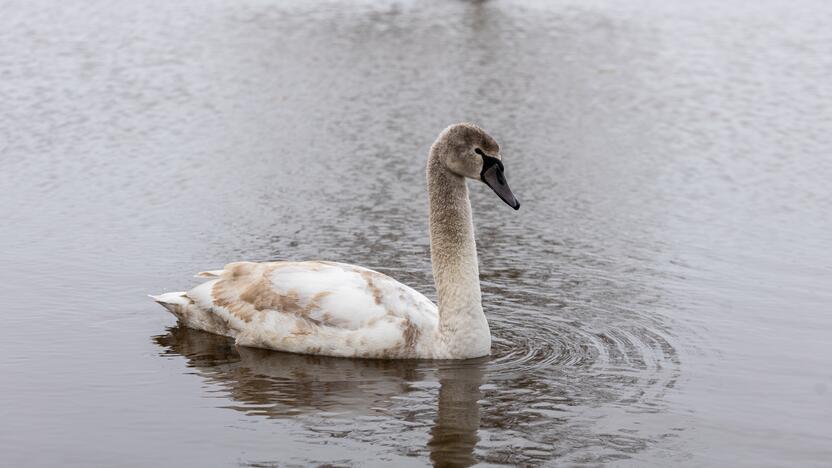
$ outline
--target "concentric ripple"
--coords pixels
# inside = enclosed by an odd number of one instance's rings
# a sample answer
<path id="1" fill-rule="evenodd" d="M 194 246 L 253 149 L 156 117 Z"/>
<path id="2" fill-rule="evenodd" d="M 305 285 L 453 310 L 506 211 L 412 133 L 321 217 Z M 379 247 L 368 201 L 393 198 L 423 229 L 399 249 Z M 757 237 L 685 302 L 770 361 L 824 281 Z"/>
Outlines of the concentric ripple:
<path id="1" fill-rule="evenodd" d="M 566 322 L 551 322 L 541 326 L 530 324 L 520 327 L 497 321 L 492 326 L 495 335 L 492 341 L 493 358 L 489 370 L 497 377 L 504 374 L 533 371 L 551 366 L 563 366 L 586 367 L 596 362 L 602 344 L 598 337 Z"/>

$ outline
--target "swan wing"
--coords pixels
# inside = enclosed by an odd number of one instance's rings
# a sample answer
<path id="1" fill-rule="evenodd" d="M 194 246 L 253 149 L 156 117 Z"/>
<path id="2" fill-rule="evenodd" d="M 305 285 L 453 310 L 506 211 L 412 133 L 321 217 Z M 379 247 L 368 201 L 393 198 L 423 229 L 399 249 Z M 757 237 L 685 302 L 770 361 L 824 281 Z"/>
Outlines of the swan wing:
<path id="1" fill-rule="evenodd" d="M 438 316 L 436 306 L 422 294 L 381 273 L 358 266 L 332 262 L 307 261 L 303 262 L 233 263 L 220 270 L 201 273 L 201 277 L 214 278 L 187 292 L 186 297 L 176 296 L 180 302 L 190 302 L 179 307 L 180 313 L 173 312 L 189 326 L 236 338 L 238 344 L 294 352 L 340 356 L 375 357 L 418 357 L 437 326 Z"/>

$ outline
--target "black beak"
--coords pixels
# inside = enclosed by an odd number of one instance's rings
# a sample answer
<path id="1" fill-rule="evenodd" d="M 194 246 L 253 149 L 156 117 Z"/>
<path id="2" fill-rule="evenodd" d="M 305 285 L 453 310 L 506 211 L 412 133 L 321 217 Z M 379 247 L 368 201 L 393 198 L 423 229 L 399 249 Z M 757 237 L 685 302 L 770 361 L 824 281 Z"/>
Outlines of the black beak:
<path id="1" fill-rule="evenodd" d="M 483 155 L 483 167 L 481 173 L 481 180 L 493 190 L 503 201 L 516 210 L 520 208 L 520 203 L 512 192 L 504 176 L 504 167 L 500 160 L 492 157 Z"/>

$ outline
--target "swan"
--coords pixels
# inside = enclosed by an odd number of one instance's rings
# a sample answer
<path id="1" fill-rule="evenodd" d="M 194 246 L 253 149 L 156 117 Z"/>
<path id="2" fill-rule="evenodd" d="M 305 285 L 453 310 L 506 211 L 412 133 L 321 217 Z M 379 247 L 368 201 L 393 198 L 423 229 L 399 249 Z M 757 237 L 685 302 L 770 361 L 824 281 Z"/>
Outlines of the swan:
<path id="1" fill-rule="evenodd" d="M 234 338 L 237 345 L 296 353 L 341 357 L 388 359 L 468 359 L 489 355 L 491 346 L 490 329 L 482 307 L 476 246 L 466 179 L 480 180 L 492 189 L 503 201 L 516 210 L 521 205 L 507 184 L 499 144 L 483 130 L 471 123 L 458 123 L 443 130 L 431 147 L 427 163 L 427 185 L 429 197 L 429 227 L 432 268 L 438 299 L 438 307 L 422 294 L 384 274 L 355 265 L 324 261 L 234 262 L 219 270 L 199 272 L 196 276 L 209 280 L 186 292 L 172 292 L 150 297 L 170 311 L 184 326 Z"/>

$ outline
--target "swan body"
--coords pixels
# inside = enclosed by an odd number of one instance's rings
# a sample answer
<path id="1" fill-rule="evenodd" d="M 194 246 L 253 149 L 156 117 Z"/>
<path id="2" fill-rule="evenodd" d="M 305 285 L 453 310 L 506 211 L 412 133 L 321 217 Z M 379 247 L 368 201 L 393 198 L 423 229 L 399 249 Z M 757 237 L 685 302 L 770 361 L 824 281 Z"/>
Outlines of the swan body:
<path id="1" fill-rule="evenodd" d="M 304 262 L 233 263 L 218 271 L 199 273 L 200 277 L 214 278 L 185 293 L 176 293 L 155 297 L 187 326 L 212 333 L 234 337 L 238 345 L 275 349 L 296 353 L 369 358 L 393 358 L 442 357 L 450 355 L 437 340 L 438 310 L 432 302 L 419 292 L 385 275 L 366 268 L 334 262 L 308 261 Z"/>
<path id="2" fill-rule="evenodd" d="M 206 271 L 196 275 L 209 280 L 186 292 L 174 292 L 151 297 L 170 311 L 185 326 L 231 337 L 240 345 L 297 353 L 344 357 L 393 359 L 463 359 L 490 355 L 490 330 L 482 309 L 478 267 L 466 178 L 482 180 L 515 209 L 520 207 L 505 181 L 498 145 L 490 136 L 472 124 L 458 124 L 447 128 L 432 146 L 427 168 L 430 211 L 431 257 L 439 303 L 438 307 L 420 293 L 383 274 L 359 266 L 323 261 L 289 262 L 237 262 L 226 265 L 222 270 Z"/>

